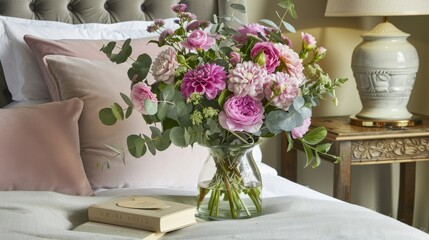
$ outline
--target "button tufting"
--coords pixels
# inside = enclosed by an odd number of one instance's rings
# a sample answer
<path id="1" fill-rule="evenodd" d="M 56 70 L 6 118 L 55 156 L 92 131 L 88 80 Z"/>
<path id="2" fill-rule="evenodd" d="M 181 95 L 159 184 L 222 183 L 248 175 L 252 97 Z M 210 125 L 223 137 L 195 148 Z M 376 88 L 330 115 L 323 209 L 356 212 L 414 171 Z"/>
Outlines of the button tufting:
<path id="1" fill-rule="evenodd" d="M 110 8 L 110 7 L 107 1 L 106 1 L 104 5 L 105 10 L 109 10 Z"/>
<path id="2" fill-rule="evenodd" d="M 73 11 L 73 5 L 72 4 L 68 4 L 67 7 L 67 8 L 69 11 Z"/>

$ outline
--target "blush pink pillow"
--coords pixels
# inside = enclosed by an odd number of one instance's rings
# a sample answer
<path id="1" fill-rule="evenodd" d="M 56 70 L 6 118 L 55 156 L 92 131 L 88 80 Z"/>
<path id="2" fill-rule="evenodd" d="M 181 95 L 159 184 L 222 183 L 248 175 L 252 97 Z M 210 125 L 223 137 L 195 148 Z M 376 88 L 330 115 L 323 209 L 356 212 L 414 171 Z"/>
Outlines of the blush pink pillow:
<path id="1" fill-rule="evenodd" d="M 83 107 L 83 102 L 75 97 L 67 101 L 42 104 L 32 106 L 7 109 L 0 109 L 0 131 L 3 135 L 0 139 L 0 190 L 20 190 L 53 191 L 73 195 L 93 195 L 92 189 L 85 174 L 80 154 L 78 123 Z"/>
<path id="2" fill-rule="evenodd" d="M 128 64 L 116 64 L 109 61 L 101 61 L 89 60 L 73 57 L 48 55 L 44 59 L 53 80 L 59 90 L 63 100 L 77 97 L 84 101 L 84 108 L 79 122 L 81 149 L 81 156 L 87 176 L 93 188 L 142 187 L 173 188 L 193 191 L 197 191 L 197 182 L 200 169 L 208 155 L 208 151 L 203 147 L 196 145 L 192 148 L 180 148 L 172 145 L 165 151 L 159 152 L 154 156 L 149 153 L 138 159 L 132 157 L 125 148 L 126 164 L 124 164 L 118 154 L 108 148 L 105 144 L 126 148 L 126 137 L 131 134 L 141 134 L 151 135 L 149 128 L 139 113 L 135 111 L 127 120 L 118 122 L 112 126 L 104 126 L 99 119 L 98 114 L 100 109 L 110 106 L 115 102 L 124 104 L 119 92 L 129 95 L 130 91 L 130 82 L 127 76 Z M 110 160 L 110 169 L 101 170 L 97 165 L 106 161 Z"/>
<path id="3" fill-rule="evenodd" d="M 47 70 L 46 66 L 42 59 L 44 56 L 51 55 L 60 55 L 76 57 L 92 60 L 108 60 L 107 56 L 102 52 L 100 51 L 101 47 L 113 40 L 82 40 L 78 39 L 60 40 L 53 40 L 45 39 L 29 35 L 25 35 L 24 40 L 34 53 L 36 57 L 53 101 L 58 101 L 62 99 L 60 92 Z M 133 49 L 132 57 L 136 58 L 139 54 L 144 52 L 152 56 L 156 56 L 163 49 L 158 47 L 154 44 L 148 45 L 149 41 L 157 38 L 151 37 L 140 39 L 134 39 L 130 42 Z M 117 41 L 117 46 L 121 47 L 124 41 Z"/>

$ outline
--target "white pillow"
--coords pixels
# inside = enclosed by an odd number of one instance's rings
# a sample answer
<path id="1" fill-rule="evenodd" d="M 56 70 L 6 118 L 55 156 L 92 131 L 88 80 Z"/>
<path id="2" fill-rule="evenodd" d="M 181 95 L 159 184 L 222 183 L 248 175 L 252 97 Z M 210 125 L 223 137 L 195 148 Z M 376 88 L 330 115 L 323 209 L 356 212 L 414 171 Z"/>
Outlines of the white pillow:
<path id="1" fill-rule="evenodd" d="M 95 23 L 74 25 L 60 22 L 32 20 L 0 16 L 0 58 L 3 68 L 8 88 L 12 95 L 12 99 L 16 101 L 50 99 L 49 91 L 43 79 L 43 76 L 35 57 L 30 49 L 23 40 L 23 36 L 27 34 L 48 39 L 100 39 L 121 40 L 129 38 L 142 38 L 156 35 L 156 33 L 148 33 L 146 29 L 153 21 L 133 21 L 110 24 L 99 24 Z M 166 27 L 176 29 L 178 25 L 174 23 L 175 18 L 166 19 Z"/>

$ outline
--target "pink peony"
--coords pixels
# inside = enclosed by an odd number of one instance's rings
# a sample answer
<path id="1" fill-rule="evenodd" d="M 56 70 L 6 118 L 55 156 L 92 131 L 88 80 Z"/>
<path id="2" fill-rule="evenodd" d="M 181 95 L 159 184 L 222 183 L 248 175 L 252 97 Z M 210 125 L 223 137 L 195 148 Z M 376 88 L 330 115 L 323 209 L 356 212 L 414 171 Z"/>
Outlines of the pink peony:
<path id="1" fill-rule="evenodd" d="M 182 43 L 183 44 L 181 45 L 190 50 L 204 49 L 205 50 L 209 49 L 215 42 L 215 39 L 207 35 L 207 33 L 201 30 L 195 30 L 187 37 L 186 42 Z"/>
<path id="2" fill-rule="evenodd" d="M 299 88 L 296 82 L 296 79 L 283 72 L 278 72 L 270 75 L 271 81 L 265 87 L 264 93 L 266 99 L 270 100 L 270 104 L 283 110 L 287 111 L 289 107 L 293 102 L 294 98 L 299 94 Z"/>
<path id="3" fill-rule="evenodd" d="M 238 63 L 235 68 L 231 68 L 229 76 L 228 87 L 229 91 L 233 92 L 237 96 L 243 97 L 246 96 L 250 96 L 257 99 L 263 99 L 263 87 L 267 80 L 267 70 L 252 62 L 248 61 L 249 62 Z"/>
<path id="4" fill-rule="evenodd" d="M 164 50 L 158 54 L 158 55 L 154 61 L 151 70 L 155 80 L 159 82 L 164 82 L 168 84 L 173 83 L 174 79 L 174 75 L 176 70 L 178 67 L 178 63 L 176 59 L 176 53 L 174 49 L 170 48 Z"/>
<path id="5" fill-rule="evenodd" d="M 263 52 L 265 56 L 265 62 L 264 64 L 266 68 L 268 73 L 272 73 L 276 70 L 275 69 L 279 64 L 279 51 L 275 48 L 273 43 L 269 42 L 260 42 L 255 44 L 251 51 L 251 58 L 255 60 L 255 59 L 259 54 Z"/>
<path id="6" fill-rule="evenodd" d="M 226 83 L 225 81 L 226 77 L 226 73 L 222 67 L 213 63 L 211 64 L 207 64 L 201 65 L 192 70 L 190 70 L 184 75 L 183 80 L 181 86 L 181 92 L 183 96 L 187 99 L 191 94 L 196 92 L 198 93 L 205 94 L 209 100 L 214 99 L 222 90 L 226 88 Z"/>
<path id="7" fill-rule="evenodd" d="M 295 139 L 303 137 L 308 131 L 311 124 L 311 119 L 310 117 L 306 119 L 305 119 L 302 125 L 293 129 L 291 132 L 292 138 Z"/>
<path id="8" fill-rule="evenodd" d="M 263 123 L 264 114 L 264 108 L 261 102 L 252 98 L 248 96 L 244 97 L 232 96 L 225 103 L 223 107 L 224 110 L 219 113 L 219 122 L 222 127 L 230 131 L 245 131 L 250 133 L 254 133 L 259 131 Z"/>
<path id="9" fill-rule="evenodd" d="M 315 39 L 312 35 L 308 33 L 303 33 L 302 31 L 301 35 L 302 41 L 302 47 L 307 50 L 311 50 L 315 48 L 317 43 Z"/>
<path id="10" fill-rule="evenodd" d="M 144 82 L 140 82 L 132 86 L 131 93 L 131 100 L 133 104 L 134 109 L 143 114 L 147 114 L 144 107 L 144 101 L 147 99 L 151 100 L 153 103 L 157 104 L 158 101 L 155 94 L 151 92 L 151 90 L 149 86 L 147 86 Z"/>
<path id="11" fill-rule="evenodd" d="M 266 27 L 260 24 L 256 23 L 250 23 L 252 24 L 248 24 L 237 29 L 237 30 L 239 34 L 234 36 L 233 37 L 234 40 L 239 43 L 243 43 L 247 42 L 249 34 L 250 35 L 252 35 L 258 38 L 258 33 L 262 34 L 262 36 L 265 36 L 266 34 Z"/>
<path id="12" fill-rule="evenodd" d="M 303 74 L 304 68 L 304 67 L 301 60 L 296 52 L 288 46 L 286 45 L 277 43 L 275 46 L 279 51 L 279 57 L 281 64 L 281 66 L 285 72 L 287 72 L 289 75 L 298 79 L 298 84 L 299 84 L 304 81 L 305 77 L 304 72 Z"/>

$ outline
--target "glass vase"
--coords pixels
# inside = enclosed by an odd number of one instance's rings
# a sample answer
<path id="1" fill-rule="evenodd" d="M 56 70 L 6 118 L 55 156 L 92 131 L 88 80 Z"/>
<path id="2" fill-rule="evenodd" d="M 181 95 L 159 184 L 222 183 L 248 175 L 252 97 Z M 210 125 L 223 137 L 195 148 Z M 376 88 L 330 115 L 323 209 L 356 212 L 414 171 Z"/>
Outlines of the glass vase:
<path id="1" fill-rule="evenodd" d="M 197 216 L 204 219 L 213 220 L 251 218 L 261 214 L 262 206 L 262 185 L 261 176 L 258 167 L 253 158 L 252 153 L 253 148 L 258 146 L 258 143 L 253 144 L 209 146 L 209 156 L 203 166 L 199 176 L 198 187 L 199 192 L 197 202 Z"/>

